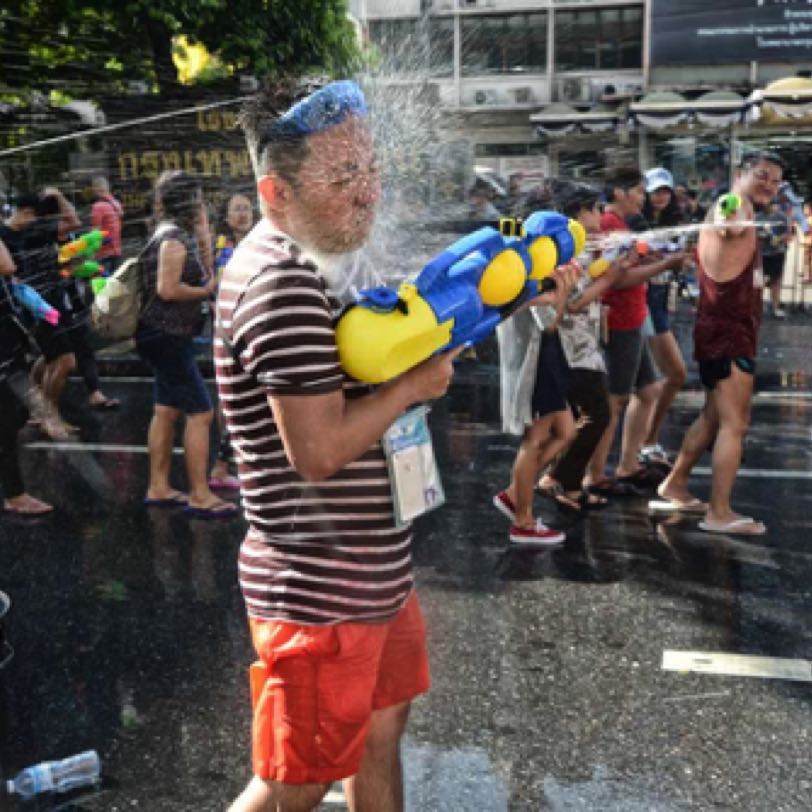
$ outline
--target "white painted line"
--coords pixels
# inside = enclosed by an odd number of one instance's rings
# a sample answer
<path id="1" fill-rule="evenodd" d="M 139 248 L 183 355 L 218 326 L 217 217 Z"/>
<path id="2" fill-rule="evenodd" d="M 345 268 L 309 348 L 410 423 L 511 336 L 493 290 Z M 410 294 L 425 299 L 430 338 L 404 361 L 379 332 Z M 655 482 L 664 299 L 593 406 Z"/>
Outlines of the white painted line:
<path id="1" fill-rule="evenodd" d="M 775 391 L 770 391 L 768 392 L 759 392 L 755 394 L 755 399 L 784 400 L 782 399 L 793 400 L 812 400 L 812 392 L 800 391 L 789 391 L 785 392 Z"/>
<path id="2" fill-rule="evenodd" d="M 134 454 L 148 454 L 148 447 L 139 445 L 126 445 L 95 443 L 71 442 L 56 442 L 39 441 L 25 444 L 23 448 L 35 450 L 53 450 L 71 452 L 129 453 Z M 175 447 L 172 454 L 179 455 L 183 454 L 183 448 Z"/>
<path id="3" fill-rule="evenodd" d="M 812 471 L 800 471 L 768 469 L 752 469 L 742 468 L 737 473 L 737 477 L 748 478 L 787 479 L 812 480 Z M 698 476 L 709 476 L 713 473 L 711 467 L 698 467 L 693 469 L 691 473 Z"/>
<path id="4" fill-rule="evenodd" d="M 664 650 L 662 661 L 662 670 L 736 676 L 768 678 L 812 682 L 812 664 L 809 660 L 759 656 L 718 652 L 686 651 Z"/>
<path id="5" fill-rule="evenodd" d="M 105 383 L 153 383 L 155 377 L 147 376 L 101 376 L 99 380 Z M 214 378 L 208 378 L 204 377 L 204 381 L 211 383 L 214 383 Z M 77 375 L 74 380 L 81 381 L 81 380 Z"/>
<path id="6" fill-rule="evenodd" d="M 716 698 L 722 698 L 730 696 L 730 690 L 723 690 L 725 691 L 709 692 L 694 694 L 687 694 L 677 695 L 670 697 L 664 697 L 662 701 L 665 702 L 674 702 L 709 699 Z"/>

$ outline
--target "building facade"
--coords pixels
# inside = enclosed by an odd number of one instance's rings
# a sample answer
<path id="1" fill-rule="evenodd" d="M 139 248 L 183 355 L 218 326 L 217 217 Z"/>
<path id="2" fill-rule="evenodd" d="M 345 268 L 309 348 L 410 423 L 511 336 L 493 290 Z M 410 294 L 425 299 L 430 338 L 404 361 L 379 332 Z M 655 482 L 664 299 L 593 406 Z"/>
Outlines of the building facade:
<path id="1" fill-rule="evenodd" d="M 603 123 L 589 119 L 609 104 L 638 97 L 643 91 L 645 13 L 643 0 L 416 0 L 359 0 L 353 9 L 380 59 L 379 77 L 385 81 L 405 81 L 417 77 L 433 86 L 444 115 L 441 130 L 447 138 L 467 141 L 474 166 L 506 176 L 517 171 L 532 179 L 541 173 L 565 171 L 571 174 L 588 174 L 610 161 L 618 149 L 634 148 L 633 138 L 621 131 L 607 143 Z M 560 103 L 573 107 L 584 117 L 575 140 L 550 138 L 530 117 Z"/>
<path id="2" fill-rule="evenodd" d="M 503 177 L 519 170 L 531 180 L 544 173 L 595 178 L 607 164 L 636 159 L 643 168 L 663 163 L 688 185 L 722 185 L 729 179 L 730 167 L 745 149 L 769 147 L 778 151 L 793 164 L 794 179 L 804 188 L 812 178 L 812 89 L 803 87 L 805 70 L 812 76 L 812 7 L 804 0 L 597 0 L 356 0 L 352 9 L 379 58 L 378 78 L 391 82 L 421 81 L 432 86 L 442 115 L 439 136 L 468 146 L 472 168 L 489 169 Z"/>

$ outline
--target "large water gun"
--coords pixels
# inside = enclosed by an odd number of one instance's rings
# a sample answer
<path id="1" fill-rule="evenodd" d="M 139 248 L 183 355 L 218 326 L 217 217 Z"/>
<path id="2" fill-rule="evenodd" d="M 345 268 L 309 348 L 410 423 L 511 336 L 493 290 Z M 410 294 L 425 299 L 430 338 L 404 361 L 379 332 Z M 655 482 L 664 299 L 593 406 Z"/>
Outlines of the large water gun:
<path id="1" fill-rule="evenodd" d="M 567 262 L 583 249 L 587 237 L 581 224 L 555 212 L 538 211 L 517 226 L 517 235 L 504 234 L 492 227 L 484 227 L 455 242 L 427 264 L 412 282 L 403 282 L 397 291 L 383 286 L 360 291 L 358 302 L 343 314 L 336 327 L 336 339 L 340 360 L 345 371 L 357 380 L 369 383 L 379 383 L 393 378 L 435 354 L 464 344 L 472 345 L 487 337 L 520 304 L 553 287 L 552 273 L 558 266 Z"/>
<path id="2" fill-rule="evenodd" d="M 47 303 L 32 287 L 22 283 L 10 281 L 10 290 L 12 295 L 17 302 L 31 312 L 37 320 L 45 321 L 54 326 L 58 324 L 60 315 L 58 311 Z"/>

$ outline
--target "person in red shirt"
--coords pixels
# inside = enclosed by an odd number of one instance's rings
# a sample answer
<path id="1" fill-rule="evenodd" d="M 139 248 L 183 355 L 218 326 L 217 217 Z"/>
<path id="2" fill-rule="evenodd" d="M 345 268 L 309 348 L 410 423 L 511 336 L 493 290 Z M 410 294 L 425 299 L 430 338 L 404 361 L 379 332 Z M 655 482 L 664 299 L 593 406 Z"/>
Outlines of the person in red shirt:
<path id="1" fill-rule="evenodd" d="M 706 513 L 699 529 L 710 533 L 760 535 L 766 533 L 765 524 L 732 511 L 730 500 L 741 457 L 743 441 L 749 425 L 764 288 L 764 278 L 758 241 L 755 228 L 737 225 L 738 220 L 753 221 L 755 207 L 768 205 L 782 182 L 783 162 L 779 156 L 766 152 L 745 156 L 732 191 L 739 198 L 737 212 L 723 212 L 718 202 L 707 218 L 721 227 L 701 231 L 697 248 L 700 291 L 694 334 L 694 354 L 706 393 L 705 407 L 686 434 L 673 469 L 657 490 L 663 500 L 650 503 L 650 509 L 688 513 Z M 688 488 L 688 479 L 693 468 L 706 450 L 712 447 L 712 474 L 710 500 L 708 506 L 693 496 Z"/>
<path id="2" fill-rule="evenodd" d="M 638 487 L 652 487 L 659 483 L 653 472 L 640 464 L 638 456 L 645 439 L 649 417 L 660 390 L 658 374 L 650 356 L 642 330 L 647 315 L 646 280 L 681 263 L 685 255 L 675 253 L 667 258 L 628 267 L 613 288 L 604 295 L 603 302 L 609 307 L 606 355 L 610 397 L 611 419 L 592 457 L 587 473 L 587 480 L 593 492 L 608 496 L 633 495 Z M 627 221 L 640 215 L 645 198 L 645 188 L 642 173 L 635 166 L 621 166 L 609 169 L 605 182 L 608 204 L 601 218 L 601 228 L 605 232 L 630 231 Z M 625 409 L 620 455 L 614 477 L 606 477 L 605 469 L 618 424 Z"/>
<path id="3" fill-rule="evenodd" d="M 93 229 L 102 229 L 109 233 L 107 239 L 97 254 L 97 259 L 103 267 L 106 275 L 113 274 L 121 260 L 121 236 L 123 213 L 123 208 L 120 202 L 111 194 L 107 178 L 103 176 L 93 177 L 92 185 L 95 201 L 91 208 L 91 221 Z"/>

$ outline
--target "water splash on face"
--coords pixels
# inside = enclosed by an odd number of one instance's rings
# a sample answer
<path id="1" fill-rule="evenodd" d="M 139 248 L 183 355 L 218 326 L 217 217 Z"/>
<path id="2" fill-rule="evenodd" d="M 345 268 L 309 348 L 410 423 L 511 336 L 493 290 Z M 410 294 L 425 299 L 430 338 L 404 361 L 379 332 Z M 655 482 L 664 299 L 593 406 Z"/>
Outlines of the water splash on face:
<path id="1" fill-rule="evenodd" d="M 429 28 L 430 21 L 427 15 L 418 24 L 414 36 L 379 40 L 381 57 L 379 65 L 361 80 L 369 111 L 369 123 L 372 129 L 381 177 L 381 195 L 374 228 L 364 249 L 342 258 L 340 272 L 331 274 L 335 293 L 343 300 L 351 301 L 354 293 L 366 287 L 383 285 L 394 286 L 417 273 L 424 263 L 448 242 L 448 235 L 440 235 L 425 228 L 435 210 L 441 206 L 445 216 L 452 198 L 462 208 L 459 198 L 471 157 L 461 143 L 444 140 L 440 118 L 440 103 L 437 85 L 431 82 L 433 62 Z"/>

